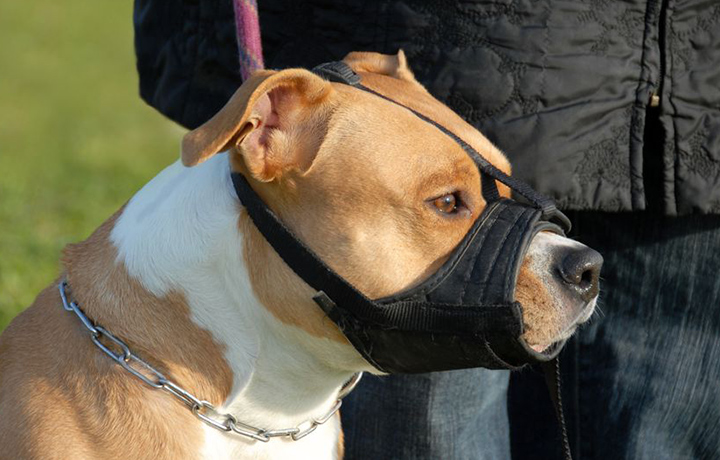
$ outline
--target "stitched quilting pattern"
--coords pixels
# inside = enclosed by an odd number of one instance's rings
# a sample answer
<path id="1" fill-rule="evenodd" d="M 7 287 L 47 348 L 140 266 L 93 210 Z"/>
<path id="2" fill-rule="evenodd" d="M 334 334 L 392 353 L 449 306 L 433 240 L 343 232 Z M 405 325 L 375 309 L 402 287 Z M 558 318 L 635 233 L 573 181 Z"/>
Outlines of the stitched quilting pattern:
<path id="1" fill-rule="evenodd" d="M 589 2 L 589 9 L 577 15 L 577 21 L 585 26 L 595 25 L 599 26 L 599 32 L 595 35 L 593 43 L 591 47 L 592 52 L 600 54 L 605 53 L 609 48 L 613 40 L 617 40 L 618 36 L 634 46 L 641 46 L 641 36 L 636 32 L 644 27 L 642 19 L 637 15 L 633 14 L 629 14 L 629 9 L 618 5 L 618 3 L 611 0 L 593 0 Z"/>
<path id="2" fill-rule="evenodd" d="M 413 0 L 407 2 L 408 6 L 425 19 L 425 26 L 421 33 L 416 33 L 406 50 L 411 62 L 428 63 L 419 67 L 417 72 L 420 79 L 428 78 L 433 66 L 437 66 L 437 54 L 441 47 L 449 59 L 457 62 L 456 68 L 464 70 L 464 74 L 440 74 L 439 79 L 454 79 L 455 83 L 448 85 L 447 94 L 439 94 L 440 98 L 465 119 L 478 126 L 486 119 L 496 116 L 514 103 L 522 108 L 523 114 L 532 113 L 537 107 L 537 98 L 524 95 L 521 91 L 521 80 L 526 70 L 527 64 L 514 59 L 488 37 L 488 28 L 493 26 L 500 20 L 516 26 L 522 22 L 517 0 L 505 2 L 460 2 L 449 0 L 428 2 Z M 492 94 L 480 94 L 469 90 L 474 83 L 494 87 Z"/>

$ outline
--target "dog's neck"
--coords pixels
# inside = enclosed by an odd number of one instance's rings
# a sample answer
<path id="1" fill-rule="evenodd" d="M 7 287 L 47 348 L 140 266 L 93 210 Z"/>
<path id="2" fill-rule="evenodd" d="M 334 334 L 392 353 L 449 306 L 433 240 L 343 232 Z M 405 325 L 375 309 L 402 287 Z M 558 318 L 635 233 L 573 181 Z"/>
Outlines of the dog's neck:
<path id="1" fill-rule="evenodd" d="M 220 349 L 233 378 L 230 392 L 226 391 L 219 410 L 234 415 L 239 421 L 266 429 L 292 428 L 310 419 L 321 417 L 333 406 L 339 389 L 353 373 L 332 366 L 313 350 L 326 349 L 328 355 L 347 354 L 347 345 L 313 337 L 296 327 L 282 323 L 269 312 L 254 295 L 243 256 L 243 237 L 238 225 L 240 206 L 231 184 L 227 155 L 222 154 L 193 169 L 175 163 L 162 172 L 133 197 L 115 220 L 109 238 L 116 252 L 114 267 L 91 267 L 88 272 L 116 271 L 122 267 L 131 283 L 137 283 L 160 304 L 179 298 L 183 299 L 192 324 L 181 326 L 206 330 Z M 182 343 L 186 338 L 180 333 L 166 335 L 184 352 L 183 360 L 202 360 L 203 353 L 193 353 L 192 344 Z M 103 324 L 107 329 L 120 328 L 119 335 L 123 332 L 120 315 L 98 311 L 98 306 L 88 306 L 97 318 L 103 318 L 111 324 Z M 109 308 L 132 308 L 141 315 L 146 313 L 161 323 L 162 308 L 174 308 L 169 304 L 144 313 L 145 305 L 114 305 L 109 301 Z M 123 283 L 105 283 L 105 298 L 129 298 L 106 290 L 124 290 Z M 154 347 L 137 334 L 131 341 L 152 355 Z M 327 423 L 326 434 L 338 432 L 339 424 Z M 204 369 L 201 363 L 186 362 L 186 368 Z M 207 385 L 212 385 L 213 375 L 204 375 Z M 83 283 L 71 273 L 71 283 Z M 273 440 L 284 445 L 296 445 L 304 442 L 292 443 Z M 211 429 L 207 436 L 228 436 L 222 433 L 213 434 Z M 247 451 L 249 443 L 243 442 L 241 447 Z M 304 439 L 324 437 L 313 434 Z"/>

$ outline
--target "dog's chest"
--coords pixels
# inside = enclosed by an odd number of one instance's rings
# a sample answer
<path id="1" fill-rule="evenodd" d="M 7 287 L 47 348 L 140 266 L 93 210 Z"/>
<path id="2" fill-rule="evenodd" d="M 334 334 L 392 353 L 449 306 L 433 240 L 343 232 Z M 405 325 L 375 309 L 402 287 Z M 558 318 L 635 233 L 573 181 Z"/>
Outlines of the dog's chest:
<path id="1" fill-rule="evenodd" d="M 295 441 L 285 438 L 275 438 L 266 443 L 243 438 L 231 433 L 224 433 L 209 427 L 204 427 L 205 441 L 200 458 L 204 460 L 258 460 L 287 459 L 340 460 L 338 443 L 340 434 L 340 423 L 332 419 L 327 424 L 319 426 L 317 430 L 299 441 Z"/>

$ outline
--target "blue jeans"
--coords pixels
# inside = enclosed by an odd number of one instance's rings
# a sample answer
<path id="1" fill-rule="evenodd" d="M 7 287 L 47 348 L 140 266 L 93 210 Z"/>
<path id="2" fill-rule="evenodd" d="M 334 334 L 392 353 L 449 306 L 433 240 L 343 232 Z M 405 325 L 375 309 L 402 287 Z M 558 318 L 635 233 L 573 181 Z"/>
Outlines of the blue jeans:
<path id="1" fill-rule="evenodd" d="M 425 459 L 455 459 L 504 460 L 510 458 L 509 433 L 506 400 L 509 372 L 505 371 L 491 371 L 484 368 L 415 375 L 400 375 L 383 377 L 365 376 L 353 393 L 346 398 L 341 411 L 343 427 L 345 432 L 346 460 Z"/>
<path id="2" fill-rule="evenodd" d="M 674 218 L 641 214 L 576 213 L 572 216 L 576 238 L 601 252 L 606 259 L 602 276 L 600 310 L 566 347 L 561 356 L 563 375 L 563 398 L 574 460 L 701 460 L 720 459 L 720 216 L 694 216 Z M 511 450 L 513 460 L 561 460 L 558 428 L 541 372 L 528 368 L 512 374 L 509 392 L 506 371 L 469 370 L 421 375 L 366 379 L 342 408 L 348 459 L 509 459 Z"/>

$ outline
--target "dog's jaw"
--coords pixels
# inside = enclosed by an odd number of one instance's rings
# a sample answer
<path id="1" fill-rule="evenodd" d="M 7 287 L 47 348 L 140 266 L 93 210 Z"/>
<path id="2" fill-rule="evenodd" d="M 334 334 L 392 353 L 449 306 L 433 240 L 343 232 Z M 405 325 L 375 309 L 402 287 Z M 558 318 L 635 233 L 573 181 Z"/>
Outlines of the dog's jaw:
<path id="1" fill-rule="evenodd" d="M 238 226 L 239 206 L 229 178 L 229 162 L 226 154 L 221 154 L 194 168 L 185 168 L 178 163 L 170 166 L 149 183 L 129 202 L 112 231 L 111 238 L 118 251 L 118 261 L 124 263 L 131 277 L 139 280 L 146 289 L 159 298 L 172 291 L 181 292 L 186 296 L 193 320 L 199 327 L 210 332 L 216 341 L 225 347 L 224 354 L 233 376 L 232 390 L 219 410 L 233 414 L 242 422 L 268 429 L 291 428 L 309 419 L 322 416 L 334 403 L 339 387 L 352 375 L 352 371 L 332 366 L 331 361 L 356 353 L 346 344 L 312 336 L 296 326 L 285 324 L 266 309 L 254 294 L 243 254 L 243 236 Z M 207 458 L 333 458 L 339 433 L 339 420 L 333 419 L 309 436 L 297 442 L 275 439 L 268 443 L 247 440 L 205 426 L 206 442 L 202 455 Z"/>

